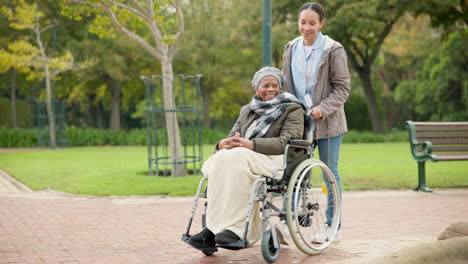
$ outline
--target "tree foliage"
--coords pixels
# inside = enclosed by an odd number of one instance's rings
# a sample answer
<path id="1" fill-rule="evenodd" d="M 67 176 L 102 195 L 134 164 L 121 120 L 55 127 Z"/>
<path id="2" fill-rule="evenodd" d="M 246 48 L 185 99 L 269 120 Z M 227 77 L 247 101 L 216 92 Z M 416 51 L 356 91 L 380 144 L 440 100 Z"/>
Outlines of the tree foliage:
<path id="1" fill-rule="evenodd" d="M 33 37 L 25 38 L 8 43 L 7 49 L 0 49 L 0 72 L 4 72 L 13 67 L 21 71 L 29 74 L 28 79 L 32 80 L 45 78 L 44 65 L 47 65 L 51 73 L 50 77 L 55 78 L 62 72 L 76 68 L 73 56 L 70 51 L 65 51 L 62 55 L 52 56 L 47 55 L 47 47 L 41 38 L 43 33 L 55 26 L 54 21 L 44 18 L 44 13 L 38 9 L 37 4 L 29 4 L 23 0 L 19 0 L 18 5 L 12 9 L 4 7 L 0 11 L 8 17 L 10 27 L 16 30 L 27 30 L 33 32 Z M 89 60 L 84 64 L 79 67 L 86 67 L 93 63 Z"/>
<path id="2" fill-rule="evenodd" d="M 135 127 L 145 110 L 142 106 L 140 116 L 136 112 L 137 105 L 144 105 L 144 87 L 139 75 L 150 76 L 164 71 L 163 65 L 155 62 L 155 53 L 169 51 L 169 46 L 177 42 L 171 62 L 175 73 L 192 74 L 203 73 L 202 98 L 204 105 L 205 127 L 231 123 L 238 114 L 239 107 L 248 102 L 253 93 L 249 83 L 253 74 L 262 65 L 262 1 L 196 0 L 180 1 L 184 25 L 183 36 L 177 41 L 179 18 L 171 0 L 153 1 L 151 22 L 158 26 L 161 44 L 157 46 L 149 20 L 137 16 L 143 12 L 138 5 L 145 7 L 148 1 L 132 0 L 79 0 L 75 1 L 25 0 L 24 3 L 34 3 L 42 13 L 40 28 L 45 29 L 50 23 L 54 26 L 42 32 L 41 37 L 47 55 L 55 65 L 62 67 L 71 60 L 82 61 L 92 57 L 96 59 L 96 66 L 77 72 L 63 72 L 56 76 L 52 85 L 58 98 L 66 98 L 69 105 L 67 120 L 72 125 L 105 128 L 109 126 L 116 99 L 112 95 L 119 89 L 122 122 L 129 122 L 121 128 Z M 388 1 L 378 0 L 361 1 L 328 0 L 322 2 L 326 12 L 326 23 L 324 33 L 341 42 L 347 50 L 352 79 L 352 93 L 345 107 L 350 124 L 359 128 L 369 126 L 368 107 L 363 105 L 366 94 L 364 83 L 369 80 L 382 127 L 403 127 L 403 120 L 460 120 L 466 117 L 466 69 L 461 60 L 465 59 L 466 32 L 453 33 L 466 28 L 466 0 L 392 0 Z M 9 16 L 20 1 L 10 0 L 2 4 L 3 13 L 0 17 L 0 96 L 4 98 L 14 94 L 12 87 L 16 86 L 18 101 L 47 96 L 43 87 L 44 72 L 40 66 L 33 66 L 34 57 L 39 63 L 40 50 L 32 30 L 11 29 Z M 281 68 L 284 44 L 299 34 L 297 30 L 297 10 L 304 3 L 296 0 L 273 1 L 273 65 Z M 32 23 L 31 10 L 24 10 L 27 20 Z M 13 75 L 12 67 L 16 68 L 16 85 L 12 85 Z M 92 5 L 105 5 L 111 7 L 107 11 Z M 127 31 L 118 27 L 112 17 L 116 18 Z M 149 50 L 138 41 L 145 41 L 154 51 Z M 81 5 L 72 2 L 85 2 L 91 5 Z M 391 29 L 385 37 L 384 32 L 391 25 Z M 130 36 L 138 35 L 137 41 Z M 122 8 L 125 4 L 133 8 Z M 57 70 L 50 64 L 52 71 Z"/>
<path id="3" fill-rule="evenodd" d="M 261 66 L 261 16 L 257 16 L 261 11 L 261 2 L 243 2 L 235 3 L 231 1 L 207 0 L 194 0 L 187 3 L 184 7 L 186 15 L 186 35 L 181 42 L 180 51 L 176 58 L 177 69 L 181 72 L 193 73 L 200 73 L 204 74 L 202 90 L 204 109 L 205 125 L 210 126 L 210 120 L 225 120 L 231 124 L 238 114 L 241 106 L 247 103 L 253 94 L 250 82 L 253 75 Z"/>
<path id="4" fill-rule="evenodd" d="M 403 81 L 414 79 L 420 70 L 423 60 L 436 48 L 440 45 L 440 30 L 431 28 L 429 16 L 425 16 L 421 15 L 417 17 L 407 13 L 395 24 L 391 34 L 385 40 L 373 66 L 373 70 L 374 74 L 372 80 L 377 94 L 385 107 L 381 107 L 385 117 L 386 127 L 391 128 L 404 128 L 405 121 L 416 118 L 413 104 L 403 103 L 395 96 L 395 88 Z M 413 96 L 409 90 L 407 96 Z"/>
<path id="5" fill-rule="evenodd" d="M 32 80 L 37 79 L 41 80 L 44 79 L 46 84 L 46 100 L 49 128 L 50 144 L 52 148 L 56 148 L 55 135 L 55 120 L 52 102 L 51 80 L 55 78 L 63 72 L 88 67 L 94 63 L 91 60 L 81 64 L 74 63 L 74 59 L 71 52 L 67 51 L 60 55 L 51 56 L 48 53 L 47 47 L 42 39 L 42 33 L 56 26 L 54 22 L 44 17 L 44 13 L 39 9 L 36 3 L 30 4 L 23 0 L 19 0 L 16 6 L 12 8 L 2 7 L 1 12 L 7 16 L 10 27 L 16 30 L 26 30 L 32 32 L 34 37 L 14 41 L 8 44 L 7 50 L 0 49 L 0 72 L 9 70 L 12 67 L 28 74 L 28 79 Z"/>
<path id="6" fill-rule="evenodd" d="M 402 102 L 412 104 L 417 114 L 430 120 L 462 121 L 468 119 L 468 29 L 462 29 L 449 34 L 446 40 L 424 60 L 421 71 L 418 74 L 415 79 L 401 82 L 397 88 L 396 97 Z"/>
<path id="7" fill-rule="evenodd" d="M 93 22 L 89 28 L 91 32 L 96 34 L 102 38 L 107 37 L 116 37 L 118 33 L 125 35 L 137 43 L 154 57 L 161 61 L 165 60 L 165 56 L 173 57 L 177 48 L 177 43 L 184 31 L 184 22 L 182 12 L 179 1 L 166 0 L 158 1 L 127 0 L 121 1 L 91 0 L 64 0 L 62 3 L 62 13 L 73 19 L 78 20 L 91 16 L 93 17 Z"/>
<path id="8" fill-rule="evenodd" d="M 172 111 L 176 108 L 173 84 L 174 79 L 172 62 L 177 49 L 179 40 L 184 32 L 184 18 L 181 4 L 181 0 L 144 1 L 138 0 L 108 1 L 104 0 L 64 0 L 62 7 L 63 13 L 80 21 L 83 14 L 87 16 L 94 15 L 93 23 L 89 30 L 103 37 L 115 37 L 118 33 L 129 38 L 145 50 L 160 62 L 162 70 L 164 106 L 166 111 L 165 116 L 167 134 L 170 142 L 169 146 L 172 160 L 172 176 L 179 176 L 186 175 L 183 158 L 179 127 L 176 113 Z M 120 90 L 115 88 L 110 90 L 114 99 L 120 98 Z M 71 5 L 67 3 L 75 3 L 79 5 Z"/>
<path id="9" fill-rule="evenodd" d="M 417 15 L 426 14 L 431 17 L 432 25 L 435 27 L 442 26 L 446 29 L 450 31 L 454 30 L 454 29 L 468 25 L 468 0 L 428 0 L 426 1 L 411 1 L 411 8 L 415 13 Z"/>
<path id="10" fill-rule="evenodd" d="M 359 75 L 367 101 L 369 112 L 369 116 L 372 122 L 374 132 L 384 132 L 385 129 L 383 119 L 375 89 L 372 80 L 372 67 L 380 51 L 382 44 L 391 32 L 394 25 L 404 13 L 407 6 L 406 1 L 394 0 L 374 0 L 366 1 L 354 0 L 348 1 L 337 0 L 326 2 L 325 7 L 328 13 L 328 24 L 324 31 L 342 43 L 347 52 L 350 63 L 353 68 Z"/>

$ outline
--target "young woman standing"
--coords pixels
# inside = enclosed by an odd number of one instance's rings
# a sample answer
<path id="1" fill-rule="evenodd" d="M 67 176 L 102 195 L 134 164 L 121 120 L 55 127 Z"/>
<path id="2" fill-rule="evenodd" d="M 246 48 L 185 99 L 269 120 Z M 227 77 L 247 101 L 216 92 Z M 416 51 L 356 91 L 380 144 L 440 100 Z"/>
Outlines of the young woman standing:
<path id="1" fill-rule="evenodd" d="M 286 79 L 285 90 L 295 95 L 307 109 L 306 117 L 309 121 L 309 136 L 318 141 L 318 147 L 320 158 L 332 171 L 337 181 L 341 192 L 340 176 L 338 172 L 338 166 L 340 147 L 343 136 L 347 131 L 347 126 L 344 108 L 344 104 L 349 94 L 350 88 L 350 78 L 347 63 L 346 52 L 340 43 L 325 35 L 320 32 L 325 23 L 325 13 L 323 8 L 320 4 L 313 2 L 304 4 L 299 10 L 298 25 L 300 36 L 292 40 L 285 45 L 283 57 L 283 73 Z M 327 214 L 327 223 L 323 223 L 325 233 L 332 220 L 331 209 L 332 203 L 329 195 Z M 320 244 L 325 236 L 319 235 L 316 242 Z M 333 241 L 337 241 L 341 238 L 338 233 Z"/>

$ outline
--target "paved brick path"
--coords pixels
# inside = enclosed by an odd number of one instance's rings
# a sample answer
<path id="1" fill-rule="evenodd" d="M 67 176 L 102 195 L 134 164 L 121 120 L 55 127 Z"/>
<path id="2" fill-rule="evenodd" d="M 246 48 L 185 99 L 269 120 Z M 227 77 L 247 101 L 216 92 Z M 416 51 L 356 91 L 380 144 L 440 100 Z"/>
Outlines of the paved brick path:
<path id="1" fill-rule="evenodd" d="M 181 235 L 185 230 L 192 202 L 192 198 L 136 197 L 113 197 L 103 198 L 65 195 L 53 192 L 9 193 L 0 191 L 0 263 L 84 263 L 112 264 L 116 263 L 264 263 L 259 245 L 241 251 L 230 251 L 222 249 L 211 257 L 207 257 L 180 241 Z M 453 222 L 468 220 L 468 189 L 435 190 L 433 194 L 410 191 L 382 191 L 344 192 L 342 241 L 334 244 L 320 255 L 306 256 L 293 246 L 283 247 L 278 263 L 363 263 L 390 252 L 422 242 L 434 241 L 440 232 Z M 193 224 L 199 231 L 199 221 Z"/>

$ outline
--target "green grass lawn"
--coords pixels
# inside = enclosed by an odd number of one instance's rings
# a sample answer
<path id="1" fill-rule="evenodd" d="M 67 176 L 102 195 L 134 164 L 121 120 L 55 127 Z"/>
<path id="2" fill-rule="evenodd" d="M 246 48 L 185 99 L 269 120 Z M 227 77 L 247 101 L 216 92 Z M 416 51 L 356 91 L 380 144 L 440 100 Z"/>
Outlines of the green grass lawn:
<path id="1" fill-rule="evenodd" d="M 77 147 L 54 150 L 37 150 L 21 152 L 0 153 L 0 168 L 4 170 L 34 190 L 49 188 L 67 193 L 101 195 L 144 195 L 165 194 L 173 196 L 194 195 L 200 176 L 192 176 L 176 178 L 152 176 L 148 176 L 144 173 L 147 169 L 147 148 L 142 146 L 134 147 Z M 408 189 L 417 186 L 417 165 L 411 156 L 408 143 L 382 143 L 366 144 L 343 144 L 340 160 L 340 171 L 344 190 L 379 189 Z M 427 182 L 428 187 L 468 187 L 468 162 L 442 162 L 438 163 L 428 162 L 426 166 Z M 209 155 L 214 146 L 208 145 L 203 148 L 205 160 Z"/>
<path id="2" fill-rule="evenodd" d="M 392 189 L 411 188 L 416 187 L 418 175 L 418 167 L 410 152 L 409 143 L 383 143 L 381 144 L 363 143 L 357 144 L 343 144 L 342 151 L 340 158 L 340 171 L 342 180 L 343 188 L 348 190 L 367 189 Z M 449 162 L 426 162 L 426 184 L 430 187 L 468 187 L 468 162 L 464 161 L 451 161 Z"/>

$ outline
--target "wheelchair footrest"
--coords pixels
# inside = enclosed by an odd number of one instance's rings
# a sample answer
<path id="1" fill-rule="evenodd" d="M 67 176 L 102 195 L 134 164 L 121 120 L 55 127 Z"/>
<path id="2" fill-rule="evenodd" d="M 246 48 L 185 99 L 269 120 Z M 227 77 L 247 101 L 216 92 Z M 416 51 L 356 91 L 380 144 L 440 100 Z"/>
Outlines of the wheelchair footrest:
<path id="1" fill-rule="evenodd" d="M 245 243 L 243 240 L 240 240 L 234 243 L 220 244 L 218 244 L 217 242 L 216 247 L 220 247 L 226 249 L 233 250 L 237 250 L 241 249 L 246 248 Z"/>

